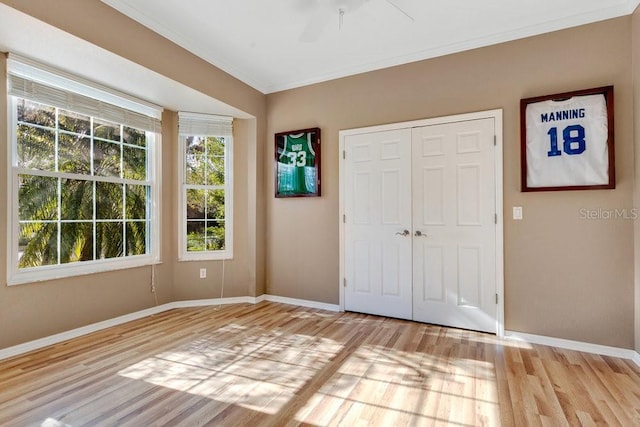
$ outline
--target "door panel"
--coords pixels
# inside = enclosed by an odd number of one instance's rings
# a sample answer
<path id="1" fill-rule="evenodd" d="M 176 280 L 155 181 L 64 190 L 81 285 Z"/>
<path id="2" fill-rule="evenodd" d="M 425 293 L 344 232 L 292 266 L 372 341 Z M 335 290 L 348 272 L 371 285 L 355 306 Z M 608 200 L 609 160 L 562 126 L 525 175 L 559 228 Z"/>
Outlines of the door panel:
<path id="1" fill-rule="evenodd" d="M 436 166 L 434 167 L 425 167 L 422 171 L 423 184 L 422 211 L 422 223 L 426 225 L 444 225 L 444 196 L 446 191 L 444 187 L 445 179 L 444 175 L 445 171 L 443 166 Z"/>
<path id="2" fill-rule="evenodd" d="M 465 164 L 463 165 L 457 165 L 457 204 L 456 209 L 458 216 L 458 226 L 482 226 L 481 200 L 480 187 L 481 181 L 480 164 Z"/>
<path id="3" fill-rule="evenodd" d="M 346 162 L 345 167 L 345 273 L 346 277 L 345 302 L 346 310 L 410 319 L 412 315 L 411 246 L 411 235 L 400 235 L 405 230 L 411 230 L 411 130 L 403 130 L 356 135 L 345 137 Z"/>
<path id="4" fill-rule="evenodd" d="M 446 293 L 445 285 L 444 262 L 444 249 L 441 245 L 440 247 L 424 245 L 418 245 L 417 252 L 422 252 L 422 267 L 420 270 L 423 276 L 416 277 L 418 283 L 422 284 L 425 299 L 440 302 L 444 302 Z"/>
<path id="5" fill-rule="evenodd" d="M 412 162 L 413 188 L 413 284 L 414 290 L 413 319 L 419 321 L 491 332 L 496 332 L 495 218 L 494 118 L 421 127 L 412 129 L 413 158 Z"/>

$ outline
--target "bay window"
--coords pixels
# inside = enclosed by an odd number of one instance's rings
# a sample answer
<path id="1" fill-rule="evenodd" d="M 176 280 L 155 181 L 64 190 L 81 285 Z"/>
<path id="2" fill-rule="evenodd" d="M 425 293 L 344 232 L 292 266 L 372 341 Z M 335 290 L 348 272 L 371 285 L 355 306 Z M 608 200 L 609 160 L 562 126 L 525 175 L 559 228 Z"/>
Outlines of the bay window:
<path id="1" fill-rule="evenodd" d="M 158 260 L 159 235 L 158 224 L 160 109 L 105 88 L 25 60 L 10 57 L 8 66 L 9 82 L 9 147 L 11 163 L 9 182 L 10 205 L 9 210 L 9 284 L 13 284 L 150 264 Z"/>

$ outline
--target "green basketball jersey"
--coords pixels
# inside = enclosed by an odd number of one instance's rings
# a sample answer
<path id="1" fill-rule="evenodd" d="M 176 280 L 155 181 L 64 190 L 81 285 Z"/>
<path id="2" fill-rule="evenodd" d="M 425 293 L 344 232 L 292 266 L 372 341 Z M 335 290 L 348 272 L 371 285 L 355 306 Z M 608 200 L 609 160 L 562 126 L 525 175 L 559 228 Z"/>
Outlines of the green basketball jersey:
<path id="1" fill-rule="evenodd" d="M 299 133 L 301 134 L 288 135 L 284 136 L 284 147 L 278 158 L 279 165 L 278 170 L 278 192 L 281 194 L 311 194 L 316 192 L 315 152 L 311 143 L 311 133 Z"/>

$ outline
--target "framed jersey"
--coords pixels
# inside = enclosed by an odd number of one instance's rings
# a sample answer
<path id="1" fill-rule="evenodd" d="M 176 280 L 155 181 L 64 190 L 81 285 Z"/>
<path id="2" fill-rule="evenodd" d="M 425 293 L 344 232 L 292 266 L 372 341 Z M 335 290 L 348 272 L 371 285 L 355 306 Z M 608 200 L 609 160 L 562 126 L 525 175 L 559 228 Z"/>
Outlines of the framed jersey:
<path id="1" fill-rule="evenodd" d="M 601 189 L 615 189 L 614 137 L 613 86 L 597 88 L 523 99 L 520 104 L 521 126 L 521 184 L 523 192 L 538 191 Z"/>
<path id="2" fill-rule="evenodd" d="M 320 196 L 320 128 L 310 128 L 299 130 L 279 133 L 275 133 L 275 197 L 307 197 Z"/>

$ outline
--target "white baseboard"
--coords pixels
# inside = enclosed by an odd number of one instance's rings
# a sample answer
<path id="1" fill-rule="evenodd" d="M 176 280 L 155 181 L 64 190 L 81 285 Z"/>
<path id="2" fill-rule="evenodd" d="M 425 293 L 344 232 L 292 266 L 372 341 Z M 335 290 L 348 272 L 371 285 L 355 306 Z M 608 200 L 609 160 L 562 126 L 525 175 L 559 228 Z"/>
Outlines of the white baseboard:
<path id="1" fill-rule="evenodd" d="M 582 342 L 543 336 L 512 331 L 505 331 L 504 339 L 543 345 L 589 353 L 628 359 L 633 361 L 640 367 L 640 354 L 633 350 Z"/>
<path id="2" fill-rule="evenodd" d="M 184 301 L 178 301 L 165 304 L 167 310 L 173 308 L 183 308 L 190 307 L 209 306 L 229 304 L 242 304 L 240 303 L 256 304 L 265 301 L 280 303 L 302 307 L 332 311 L 336 312 L 340 311 L 338 305 L 331 304 L 307 300 L 298 299 L 266 294 L 255 297 L 235 297 L 219 299 L 192 300 Z"/>
<path id="3" fill-rule="evenodd" d="M 74 329 L 0 350 L 0 360 L 5 359 L 61 342 L 128 322 L 176 308 L 183 308 L 245 303 L 254 304 L 264 301 L 268 301 L 331 311 L 339 311 L 339 307 L 335 305 L 312 301 L 296 299 L 271 295 L 263 295 L 256 297 L 236 297 L 212 299 L 177 301 L 157 306 Z"/>
<path id="4" fill-rule="evenodd" d="M 8 358 L 51 345 L 82 336 L 87 334 L 135 320 L 162 312 L 168 309 L 165 304 L 132 313 L 103 321 L 78 328 L 35 340 L 0 350 L 0 360 Z"/>
<path id="5" fill-rule="evenodd" d="M 220 298 L 212 299 L 194 300 L 176 301 L 163 305 L 169 307 L 164 310 L 176 308 L 187 308 L 192 307 L 213 306 L 217 305 L 238 304 L 247 303 L 251 304 L 255 304 L 256 302 L 254 297 L 245 297 L 238 297 Z"/>
<path id="6" fill-rule="evenodd" d="M 262 295 L 263 300 L 267 301 L 299 306 L 308 308 L 319 309 L 328 311 L 339 312 L 340 310 L 339 306 L 335 304 L 331 304 L 313 301 L 296 299 L 292 298 L 284 297 L 273 295 Z"/>
<path id="7" fill-rule="evenodd" d="M 336 312 L 340 311 L 338 305 L 271 295 L 263 295 L 256 297 L 236 297 L 215 299 L 176 301 L 150 308 L 71 330 L 3 349 L 0 349 L 0 360 L 5 359 L 94 332 L 176 308 L 182 308 L 246 303 L 251 304 L 256 304 L 263 301 L 268 301 Z M 622 358 L 632 360 L 640 367 L 640 354 L 632 350 L 556 338 L 505 330 L 505 339 L 544 345 L 590 353 Z"/>

